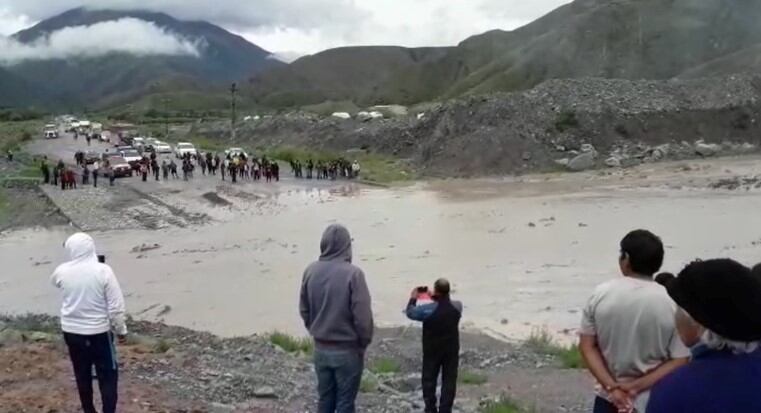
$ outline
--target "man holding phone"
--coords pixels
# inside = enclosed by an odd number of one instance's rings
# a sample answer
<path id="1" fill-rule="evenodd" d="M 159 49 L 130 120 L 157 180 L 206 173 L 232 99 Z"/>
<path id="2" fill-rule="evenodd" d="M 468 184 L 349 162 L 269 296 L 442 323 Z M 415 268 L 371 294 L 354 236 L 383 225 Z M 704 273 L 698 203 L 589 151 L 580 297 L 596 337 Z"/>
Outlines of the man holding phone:
<path id="1" fill-rule="evenodd" d="M 405 313 L 411 320 L 423 322 L 423 358 L 422 387 L 426 413 L 451 413 L 454 405 L 459 362 L 459 325 L 463 308 L 459 301 L 452 301 L 450 297 L 450 284 L 448 280 L 442 278 L 435 282 L 432 295 L 426 287 L 417 287 L 413 289 Z M 440 401 L 437 409 L 436 391 L 439 372 L 442 379 Z"/>
<path id="2" fill-rule="evenodd" d="M 57 267 L 51 277 L 51 283 L 62 291 L 61 325 L 72 363 L 83 411 L 87 413 L 97 413 L 93 403 L 92 369 L 95 365 L 103 406 L 102 413 L 115 413 L 117 404 L 118 369 L 114 345 L 114 332 L 117 336 L 120 344 L 124 344 L 126 340 L 125 307 L 123 295 L 118 282 L 111 268 L 105 264 L 105 256 L 97 256 L 94 241 L 88 234 L 78 233 L 68 238 L 64 245 L 70 260 Z"/>

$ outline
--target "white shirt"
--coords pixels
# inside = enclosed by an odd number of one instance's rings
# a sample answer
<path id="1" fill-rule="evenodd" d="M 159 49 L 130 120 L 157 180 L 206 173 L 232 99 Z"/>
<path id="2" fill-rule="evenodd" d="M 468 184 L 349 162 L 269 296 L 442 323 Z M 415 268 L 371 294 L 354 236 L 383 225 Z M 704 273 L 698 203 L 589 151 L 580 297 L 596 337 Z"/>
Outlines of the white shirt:
<path id="1" fill-rule="evenodd" d="M 64 332 L 83 335 L 95 335 L 113 330 L 117 335 L 124 335 L 128 332 L 124 321 L 125 307 L 123 295 L 118 282 L 110 266 L 98 262 L 93 239 L 88 235 L 79 233 L 73 235 L 66 241 L 65 246 L 71 260 L 57 267 L 51 277 L 51 283 L 62 291 L 61 326 Z"/>
<path id="2" fill-rule="evenodd" d="M 596 336 L 598 344 L 610 372 L 617 381 L 625 382 L 635 380 L 667 361 L 677 358 L 688 358 L 690 353 L 677 334 L 674 319 L 676 305 L 668 295 L 664 287 L 649 279 L 626 277 L 620 277 L 598 286 L 584 309 L 583 313 L 580 334 Z M 650 395 L 648 391 L 638 397 L 635 404 L 639 412 L 644 412 Z M 601 392 L 602 397 L 608 396 Z"/>

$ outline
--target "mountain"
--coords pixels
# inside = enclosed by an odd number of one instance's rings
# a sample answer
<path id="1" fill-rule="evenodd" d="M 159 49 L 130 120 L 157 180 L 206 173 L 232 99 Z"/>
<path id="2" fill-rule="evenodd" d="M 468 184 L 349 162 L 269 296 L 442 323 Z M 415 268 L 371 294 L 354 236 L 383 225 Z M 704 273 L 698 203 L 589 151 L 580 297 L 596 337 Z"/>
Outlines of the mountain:
<path id="1" fill-rule="evenodd" d="M 66 59 L 26 60 L 4 68 L 6 74 L 0 73 L 0 78 L 4 78 L 8 73 L 33 86 L 31 90 L 40 90 L 37 94 L 65 102 L 70 106 L 98 107 L 104 102 L 110 102 L 126 96 L 134 98 L 148 92 L 151 88 L 176 78 L 192 78 L 206 85 L 215 84 L 224 85 L 265 70 L 285 66 L 282 62 L 271 58 L 271 53 L 213 24 L 199 21 L 180 21 L 165 14 L 139 11 L 94 10 L 78 8 L 43 21 L 30 28 L 16 34 L 12 37 L 23 44 L 33 44 L 51 33 L 67 28 L 83 26 L 129 18 L 151 23 L 169 33 L 199 43 L 200 56 L 160 55 L 141 56 L 125 53 L 110 53 L 96 57 L 74 57 Z M 0 79 L 0 96 L 6 91 Z M 41 103 L 39 99 L 32 99 L 36 103 Z"/>
<path id="2" fill-rule="evenodd" d="M 262 103 L 271 106 L 287 106 L 317 103 L 325 101 L 356 100 L 365 102 L 382 101 L 386 94 L 385 87 L 397 73 L 404 72 L 424 63 L 436 61 L 446 55 L 449 48 L 419 48 L 413 49 L 389 46 L 373 46 L 369 47 L 347 47 L 334 49 L 298 59 L 289 65 L 275 70 L 266 71 L 250 79 L 250 85 L 254 95 L 264 97 Z M 399 100 L 405 100 L 404 91 L 400 90 Z"/>
<path id="3" fill-rule="evenodd" d="M 744 69 L 744 64 L 758 64 L 744 52 L 758 54 L 761 43 L 761 2 L 752 0 L 576 0 L 514 31 L 493 31 L 467 39 L 455 47 L 437 51 L 428 58 L 413 61 L 400 68 L 393 63 L 376 62 L 383 76 L 370 77 L 357 86 L 345 85 L 341 97 L 363 104 L 379 103 L 413 103 L 483 93 L 528 89 L 548 79 L 593 77 L 635 79 L 667 79 L 695 72 L 702 76 L 720 75 Z M 253 93 L 264 102 L 289 92 L 289 85 L 308 78 L 312 89 L 357 72 L 352 64 L 336 65 L 329 51 L 252 78 Z M 341 51 L 345 62 L 358 62 L 369 49 L 360 47 Z M 317 94 L 290 103 L 313 102 Z M 367 94 L 369 84 L 375 93 Z"/>

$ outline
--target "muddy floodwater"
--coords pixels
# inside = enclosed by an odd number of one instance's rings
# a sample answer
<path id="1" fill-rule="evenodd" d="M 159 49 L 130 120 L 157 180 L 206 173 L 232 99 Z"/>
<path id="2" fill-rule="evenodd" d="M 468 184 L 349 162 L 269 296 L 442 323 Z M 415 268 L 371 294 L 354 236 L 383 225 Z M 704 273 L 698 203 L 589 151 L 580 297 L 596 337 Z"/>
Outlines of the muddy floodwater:
<path id="1" fill-rule="evenodd" d="M 732 257 L 750 265 L 761 260 L 761 190 L 756 188 L 710 189 L 720 179 L 761 175 L 760 160 L 748 158 L 648 165 L 636 169 L 567 175 L 543 175 L 497 180 L 454 180 L 387 189 L 341 183 L 313 187 L 292 180 L 261 191 L 262 184 L 217 187 L 198 181 L 185 191 L 175 189 L 155 192 L 155 196 L 209 216 L 210 222 L 182 227 L 167 226 L 158 230 L 134 229 L 93 233 L 101 251 L 114 268 L 126 294 L 129 311 L 132 315 L 232 336 L 278 329 L 305 335 L 296 309 L 303 268 L 318 255 L 320 234 L 326 225 L 337 222 L 347 225 L 354 237 L 355 262 L 365 270 L 372 294 L 375 317 L 380 325 L 408 324 L 401 312 L 411 289 L 444 276 L 452 281 L 456 297 L 465 303 L 464 325 L 507 338 L 523 338 L 536 328 L 545 328 L 557 335 L 571 337 L 578 324 L 581 309 L 595 285 L 618 275 L 618 241 L 630 229 L 648 228 L 660 235 L 667 247 L 665 270 L 676 271 L 694 258 Z M 0 312 L 57 312 L 58 295 L 47 278 L 63 257 L 62 241 L 75 229 L 65 228 L 54 230 L 22 230 L 0 236 Z M 234 204 L 214 204 L 210 191 Z"/>

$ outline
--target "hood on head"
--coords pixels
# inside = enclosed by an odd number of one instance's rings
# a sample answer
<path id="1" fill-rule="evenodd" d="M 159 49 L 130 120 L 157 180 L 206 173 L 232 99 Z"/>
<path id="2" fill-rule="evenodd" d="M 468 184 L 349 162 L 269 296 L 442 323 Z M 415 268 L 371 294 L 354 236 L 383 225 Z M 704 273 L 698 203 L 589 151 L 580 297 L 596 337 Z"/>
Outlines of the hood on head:
<path id="1" fill-rule="evenodd" d="M 352 249 L 351 245 L 352 241 L 348 229 L 341 225 L 335 224 L 330 226 L 324 231 L 321 242 L 321 253 L 320 260 L 324 261 L 341 260 L 351 262 L 352 258 Z"/>
<path id="2" fill-rule="evenodd" d="M 70 261 L 90 258 L 94 260 L 97 260 L 95 245 L 93 238 L 87 234 L 83 233 L 76 233 L 68 238 L 64 244 L 64 246 L 69 256 Z"/>

